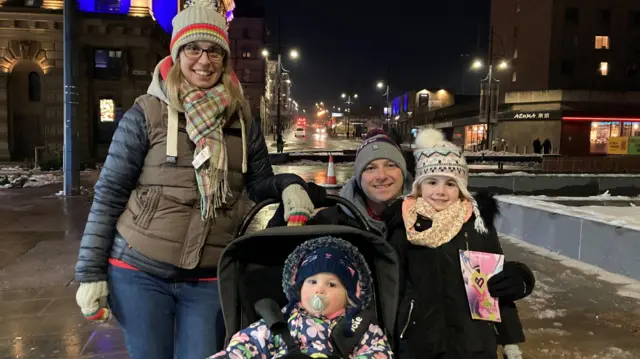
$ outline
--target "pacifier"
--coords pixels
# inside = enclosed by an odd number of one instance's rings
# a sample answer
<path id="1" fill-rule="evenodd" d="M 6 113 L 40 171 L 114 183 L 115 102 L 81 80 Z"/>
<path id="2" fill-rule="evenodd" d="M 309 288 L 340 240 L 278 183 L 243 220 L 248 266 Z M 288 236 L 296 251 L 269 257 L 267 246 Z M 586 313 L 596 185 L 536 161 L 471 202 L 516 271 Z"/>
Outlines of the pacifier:
<path id="1" fill-rule="evenodd" d="M 315 294 L 311 299 L 311 307 L 314 311 L 318 313 L 318 314 L 323 312 L 326 307 L 325 299 L 324 296 L 322 296 Z"/>

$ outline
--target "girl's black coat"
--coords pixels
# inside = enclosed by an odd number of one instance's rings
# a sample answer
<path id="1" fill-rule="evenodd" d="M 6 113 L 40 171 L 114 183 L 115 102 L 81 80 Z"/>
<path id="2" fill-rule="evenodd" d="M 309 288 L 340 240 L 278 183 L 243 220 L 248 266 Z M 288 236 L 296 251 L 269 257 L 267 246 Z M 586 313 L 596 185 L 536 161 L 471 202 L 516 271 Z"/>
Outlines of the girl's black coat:
<path id="1" fill-rule="evenodd" d="M 495 358 L 498 344 L 516 344 L 525 340 L 515 303 L 500 301 L 502 323 L 496 323 L 471 319 L 459 261 L 459 250 L 467 249 L 477 251 L 502 254 L 502 250 L 494 224 L 494 220 L 498 214 L 498 206 L 492 195 L 480 194 L 476 196 L 482 217 L 490 233 L 481 234 L 474 230 L 474 215 L 463 225 L 459 233 L 448 243 L 436 248 L 413 245 L 407 240 L 401 210 L 401 200 L 391 205 L 385 213 L 385 221 L 389 230 L 389 240 L 396 250 L 401 263 L 401 302 L 398 315 L 398 326 L 395 331 L 396 343 L 403 342 L 417 358 L 429 359 L 434 358 L 461 359 L 476 358 Z M 419 218 L 422 228 L 430 228 L 432 222 L 426 218 Z"/>

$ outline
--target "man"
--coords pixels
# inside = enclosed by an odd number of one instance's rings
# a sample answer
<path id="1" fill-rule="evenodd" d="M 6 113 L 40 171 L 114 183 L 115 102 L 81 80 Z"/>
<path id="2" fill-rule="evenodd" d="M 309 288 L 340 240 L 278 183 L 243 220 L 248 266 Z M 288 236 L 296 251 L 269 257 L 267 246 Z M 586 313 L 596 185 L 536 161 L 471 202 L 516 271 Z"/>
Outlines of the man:
<path id="1" fill-rule="evenodd" d="M 413 161 L 413 154 L 408 151 L 406 160 L 401 150 L 391 138 L 384 134 L 375 134 L 372 129 L 369 137 L 365 140 L 357 151 L 354 166 L 354 176 L 347 181 L 340 192 L 340 196 L 350 201 L 363 215 L 367 219 L 369 226 L 381 235 L 386 235 L 386 229 L 382 217 L 383 212 L 391 202 L 403 195 L 410 192 L 413 178 L 408 169 L 413 169 L 413 165 L 407 167 L 407 160 Z M 353 214 L 346 208 L 340 205 L 316 209 L 314 217 L 307 224 L 332 224 L 358 227 L 359 223 Z M 325 190 L 320 187 L 309 184 L 309 194 L 316 207 L 324 205 Z M 270 221 L 268 227 L 286 225 L 282 218 L 282 205 Z"/>

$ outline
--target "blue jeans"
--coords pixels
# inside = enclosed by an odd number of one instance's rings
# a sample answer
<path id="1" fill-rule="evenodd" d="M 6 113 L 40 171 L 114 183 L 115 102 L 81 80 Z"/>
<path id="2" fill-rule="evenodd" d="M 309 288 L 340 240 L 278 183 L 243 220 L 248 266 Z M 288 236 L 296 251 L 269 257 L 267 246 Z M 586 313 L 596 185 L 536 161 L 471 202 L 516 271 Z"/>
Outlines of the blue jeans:
<path id="1" fill-rule="evenodd" d="M 109 304 L 124 333 L 127 349 L 132 359 L 203 359 L 222 349 L 224 338 L 224 324 L 219 297 L 217 281 L 183 282 L 162 279 L 139 271 L 110 266 L 108 272 Z"/>

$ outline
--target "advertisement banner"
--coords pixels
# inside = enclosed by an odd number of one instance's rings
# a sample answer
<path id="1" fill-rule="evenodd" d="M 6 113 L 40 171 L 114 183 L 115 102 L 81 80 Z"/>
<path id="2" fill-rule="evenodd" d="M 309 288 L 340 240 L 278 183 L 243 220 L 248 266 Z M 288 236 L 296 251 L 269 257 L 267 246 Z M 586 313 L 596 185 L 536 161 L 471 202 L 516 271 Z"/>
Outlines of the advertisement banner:
<path id="1" fill-rule="evenodd" d="M 640 155 L 640 137 L 629 137 L 629 141 L 628 152 L 629 155 Z"/>
<path id="2" fill-rule="evenodd" d="M 624 155 L 628 154 L 629 141 L 629 137 L 611 137 L 608 141 L 608 149 L 607 153 L 617 155 Z"/>

